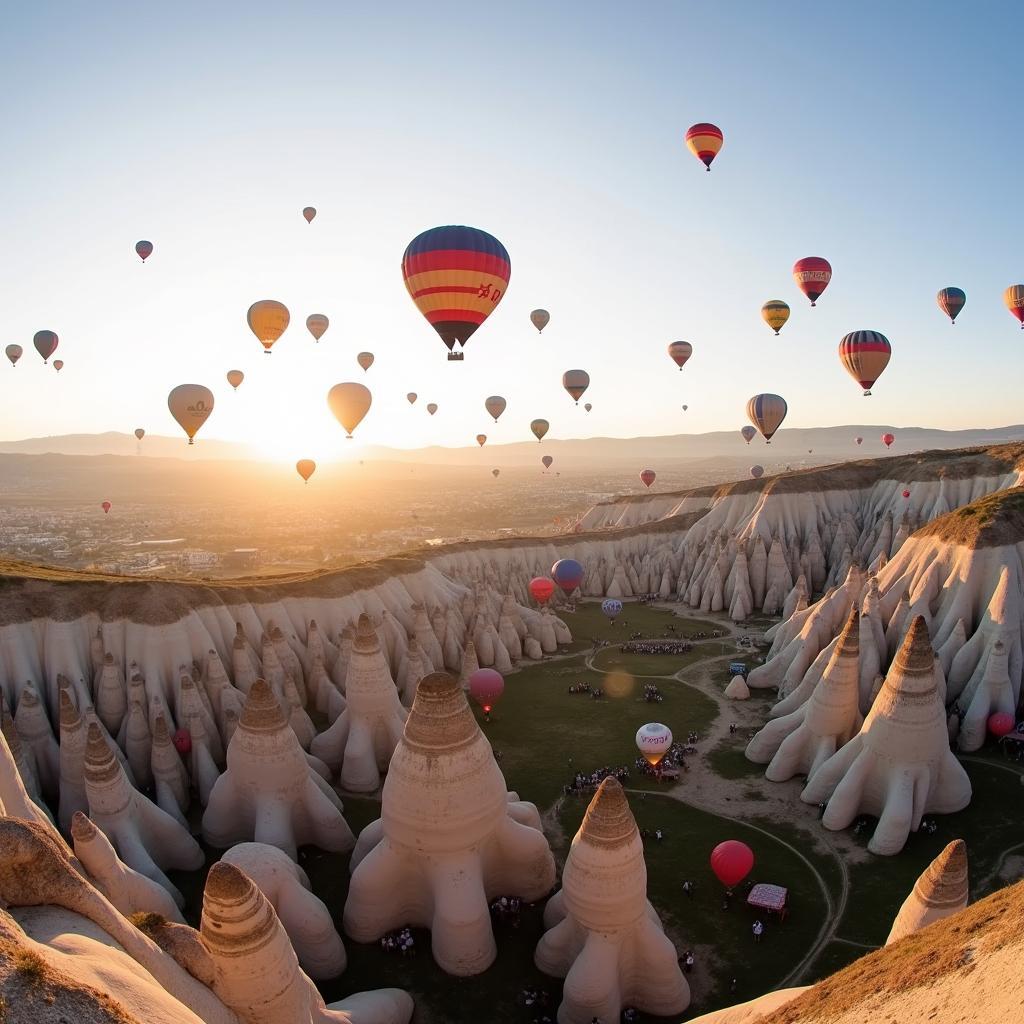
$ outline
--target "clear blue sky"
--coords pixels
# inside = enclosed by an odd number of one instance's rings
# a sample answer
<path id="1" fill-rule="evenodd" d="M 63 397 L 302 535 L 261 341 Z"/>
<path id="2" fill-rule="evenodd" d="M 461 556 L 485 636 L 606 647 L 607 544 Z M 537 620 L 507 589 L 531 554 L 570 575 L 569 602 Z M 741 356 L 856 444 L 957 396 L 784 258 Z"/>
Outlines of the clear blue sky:
<path id="1" fill-rule="evenodd" d="M 547 417 L 554 436 L 654 434 L 739 427 L 750 394 L 776 390 L 790 401 L 789 426 L 871 421 L 959 428 L 1019 422 L 1024 336 L 1001 303 L 1005 286 L 1024 280 L 1020 208 L 1022 67 L 1016 5 L 931 3 L 248 4 L 41 4 L 10 10 L 0 40 L 2 341 L 27 348 L 17 370 L 0 364 L 0 438 L 107 429 L 174 432 L 164 399 L 171 386 L 188 380 L 214 387 L 218 406 L 201 436 L 250 439 L 275 455 L 327 457 L 348 450 L 323 401 L 337 380 L 365 379 L 376 402 L 358 434 L 363 442 L 465 444 L 482 430 L 496 442 L 526 439 L 531 418 Z M 398 264 L 406 243 L 422 229 L 463 222 L 491 230 L 509 249 L 514 270 L 507 296 L 455 366 L 404 292 Z M 893 342 L 894 358 L 871 399 L 863 399 L 835 358 L 839 337 L 859 327 L 882 330 Z M 292 326 L 266 360 L 244 322 L 251 301 L 277 297 L 292 310 Z M 825 255 L 835 268 L 831 287 L 812 311 L 791 281 L 790 265 L 801 255 Z M 684 129 L 702 119 L 722 126 L 726 144 L 709 175 L 684 147 Z M 590 370 L 594 412 L 587 418 L 560 389 L 561 372 L 574 366 Z M 58 377 L 30 347 L 40 328 L 57 330 L 66 367 Z M 789 301 L 794 315 L 778 339 L 759 321 L 760 304 L 773 296 Z M 943 285 L 963 286 L 969 302 L 953 329 L 934 304 Z M 309 312 L 326 312 L 333 324 L 318 347 L 303 328 Z M 680 375 L 664 346 L 689 339 L 696 354 Z M 510 403 L 500 425 L 487 421 L 482 399 L 497 391 Z M 540 339 L 527 322 L 535 305 L 550 309 L 553 321 Z M 139 237 L 154 241 L 156 254 L 142 267 L 132 250 Z M 223 381 L 233 366 L 249 374 L 237 395 Z M 364 348 L 378 357 L 367 376 L 354 363 Z M 309 228 L 299 214 L 307 203 L 320 211 Z M 442 407 L 432 420 L 422 408 L 431 399 Z"/>

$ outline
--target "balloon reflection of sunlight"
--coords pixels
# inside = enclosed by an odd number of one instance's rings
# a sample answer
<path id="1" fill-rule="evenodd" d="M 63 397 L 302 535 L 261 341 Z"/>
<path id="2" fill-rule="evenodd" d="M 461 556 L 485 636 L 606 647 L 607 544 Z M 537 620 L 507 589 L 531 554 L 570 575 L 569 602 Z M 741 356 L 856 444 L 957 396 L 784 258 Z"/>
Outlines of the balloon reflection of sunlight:
<path id="1" fill-rule="evenodd" d="M 613 670 L 605 675 L 603 685 L 604 693 L 610 698 L 626 698 L 632 695 L 636 686 L 636 679 L 629 673 L 623 670 Z"/>

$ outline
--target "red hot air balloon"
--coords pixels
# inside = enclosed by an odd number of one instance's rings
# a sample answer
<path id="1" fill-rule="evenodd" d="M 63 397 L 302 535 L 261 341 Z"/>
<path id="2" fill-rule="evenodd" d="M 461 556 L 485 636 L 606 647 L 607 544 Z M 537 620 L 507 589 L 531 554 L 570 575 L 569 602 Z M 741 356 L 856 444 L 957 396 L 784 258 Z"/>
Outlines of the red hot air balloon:
<path id="1" fill-rule="evenodd" d="M 685 137 L 686 144 L 690 150 L 705 166 L 708 172 L 711 164 L 722 147 L 724 139 L 721 129 L 710 123 L 698 123 L 691 126 L 687 131 Z"/>
<path id="2" fill-rule="evenodd" d="M 59 372 L 63 368 L 64 364 L 63 360 L 57 358 L 53 364 L 55 371 Z"/>
<path id="3" fill-rule="evenodd" d="M 887 448 L 891 447 L 896 437 L 891 433 L 885 433 L 881 435 L 881 439 Z"/>
<path id="4" fill-rule="evenodd" d="M 639 475 L 642 483 L 649 489 L 656 479 L 656 472 L 651 469 L 643 469 Z"/>
<path id="5" fill-rule="evenodd" d="M 57 348 L 59 341 L 58 336 L 55 332 L 48 330 L 42 330 L 35 333 L 33 339 L 33 343 L 37 351 L 44 360 L 45 365 L 49 358 Z"/>
<path id="6" fill-rule="evenodd" d="M 891 357 L 891 346 L 887 338 L 876 330 L 859 330 L 846 334 L 840 341 L 838 351 L 840 361 L 851 377 L 861 385 L 864 396 L 870 396 L 872 386 L 885 369 Z"/>
<path id="7" fill-rule="evenodd" d="M 490 713 L 493 707 L 500 698 L 504 689 L 504 679 L 496 670 L 489 668 L 481 668 L 472 673 L 469 678 L 469 688 L 470 696 L 481 706 L 486 716 Z"/>
<path id="8" fill-rule="evenodd" d="M 172 737 L 172 742 L 179 755 L 184 757 L 190 753 L 192 748 L 192 741 L 190 731 L 186 729 L 182 728 L 175 731 Z"/>
<path id="9" fill-rule="evenodd" d="M 560 559 L 553 564 L 551 571 L 551 577 L 567 596 L 572 594 L 575 589 L 581 584 L 584 576 L 584 570 L 582 565 L 574 559 Z"/>
<path id="10" fill-rule="evenodd" d="M 555 584 L 550 578 L 544 577 L 534 577 L 529 583 L 528 588 L 531 595 L 538 604 L 543 605 L 549 601 L 555 590 Z"/>
<path id="11" fill-rule="evenodd" d="M 904 499 L 908 499 L 910 497 L 911 493 L 909 489 L 905 489 L 902 491 L 902 495 Z"/>
<path id="12" fill-rule="evenodd" d="M 105 514 L 108 514 L 112 506 L 110 501 L 104 501 L 100 504 Z"/>
<path id="13" fill-rule="evenodd" d="M 801 290 L 809 299 L 812 307 L 816 306 L 816 299 L 822 294 L 829 284 L 832 274 L 832 269 L 828 261 L 820 257 L 805 257 L 795 263 L 792 271 L 794 279 Z"/>
<path id="14" fill-rule="evenodd" d="M 670 357 L 677 365 L 681 371 L 685 364 L 690 358 L 693 352 L 693 347 L 689 342 L 683 341 L 674 341 L 668 345 L 667 350 Z"/>
<path id="15" fill-rule="evenodd" d="M 152 242 L 145 240 L 139 240 L 134 247 L 137 254 L 143 262 L 152 254 L 154 248 Z"/>
<path id="16" fill-rule="evenodd" d="M 736 840 L 727 840 L 717 845 L 711 853 L 710 865 L 717 878 L 724 886 L 731 888 L 739 884 L 750 873 L 754 865 L 754 854 L 746 844 Z"/>
<path id="17" fill-rule="evenodd" d="M 549 455 L 546 455 L 542 457 L 541 461 L 546 471 L 550 468 L 553 463 L 553 457 Z"/>
<path id="18" fill-rule="evenodd" d="M 317 212 L 315 208 L 310 206 L 308 206 L 302 209 L 302 215 L 307 222 L 310 224 L 315 217 Z"/>
<path id="19" fill-rule="evenodd" d="M 989 731 L 996 737 L 999 738 L 1008 734 L 1014 729 L 1015 723 L 1014 716 L 1007 712 L 996 712 L 989 716 L 987 723 Z"/>

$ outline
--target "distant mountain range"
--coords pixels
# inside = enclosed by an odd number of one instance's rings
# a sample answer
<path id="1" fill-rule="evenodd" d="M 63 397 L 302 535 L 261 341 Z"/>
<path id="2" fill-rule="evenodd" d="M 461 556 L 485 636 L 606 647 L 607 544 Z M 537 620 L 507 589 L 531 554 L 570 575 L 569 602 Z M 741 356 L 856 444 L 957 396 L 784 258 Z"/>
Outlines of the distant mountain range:
<path id="1" fill-rule="evenodd" d="M 794 460 L 807 458 L 810 449 L 814 462 L 868 457 L 886 453 L 879 437 L 890 430 L 897 437 L 891 455 L 926 449 L 949 449 L 1024 440 L 1024 425 L 950 431 L 929 428 L 857 424 L 831 427 L 783 429 L 768 448 L 758 436 L 747 448 L 736 431 L 629 438 L 546 439 L 540 447 L 535 441 L 487 445 L 487 465 L 502 467 L 532 465 L 541 453 L 553 455 L 563 468 L 589 468 L 646 462 L 656 464 L 654 468 L 706 459 L 737 459 L 741 461 Z M 84 456 L 140 454 L 152 458 L 265 461 L 263 454 L 247 444 L 212 439 L 199 441 L 191 451 L 184 448 L 182 438 L 147 434 L 141 445 L 131 434 L 110 432 L 99 434 L 74 434 L 0 442 L 0 454 L 55 454 Z M 479 466 L 481 459 L 478 447 L 449 448 L 437 446 L 406 450 L 373 445 L 360 451 L 363 460 L 458 466 Z M 853 443 L 856 435 L 865 438 L 860 448 Z"/>

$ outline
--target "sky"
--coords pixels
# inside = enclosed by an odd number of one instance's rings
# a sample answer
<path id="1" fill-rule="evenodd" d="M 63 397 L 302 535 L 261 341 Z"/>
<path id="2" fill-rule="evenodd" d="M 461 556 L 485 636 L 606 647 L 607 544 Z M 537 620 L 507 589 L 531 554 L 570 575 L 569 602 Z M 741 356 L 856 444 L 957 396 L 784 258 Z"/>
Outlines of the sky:
<path id="1" fill-rule="evenodd" d="M 112 430 L 175 434 L 165 395 L 179 382 L 207 384 L 217 406 L 199 436 L 248 441 L 276 459 L 353 457 L 361 444 L 466 445 L 481 431 L 494 443 L 528 440 L 531 419 L 548 418 L 552 437 L 633 436 L 739 428 L 750 395 L 776 391 L 789 401 L 788 427 L 874 422 L 953 428 L 1018 423 L 1024 335 L 1001 302 L 1005 287 L 1024 280 L 1019 200 L 1024 138 L 1015 126 L 1024 79 L 1010 3 L 515 3 L 249 3 L 159 5 L 47 3 L 12 7 L 0 38 L 2 343 L 26 348 L 18 367 L 0 366 L 0 439 Z M 465 222 L 493 233 L 509 250 L 513 274 L 504 299 L 455 364 L 405 292 L 399 265 L 406 244 L 422 230 Z M 835 355 L 840 337 L 862 327 L 887 334 L 894 357 L 870 398 L 863 398 Z M 370 386 L 374 406 L 350 442 L 325 406 L 329 386 L 354 379 Z M 245 324 L 246 309 L 262 297 L 286 303 L 292 324 L 267 358 Z M 835 276 L 813 310 L 790 277 L 794 260 L 825 255 Z M 709 175 L 684 145 L 686 127 L 701 120 L 721 126 L 726 141 Z M 575 367 L 590 372 L 589 416 L 560 389 L 561 373 Z M 936 307 L 935 292 L 947 284 L 965 288 L 968 301 L 954 328 Z M 61 374 L 42 364 L 30 340 L 43 327 L 60 334 Z M 765 299 L 789 301 L 793 316 L 777 339 L 758 316 Z M 673 339 L 691 341 L 695 355 L 680 374 L 665 352 Z M 303 325 L 310 312 L 326 313 L 332 326 L 317 346 Z M 487 395 L 504 394 L 509 407 L 496 425 L 482 409 Z M 528 323 L 535 306 L 552 312 L 542 337 Z M 156 247 L 144 266 L 133 251 L 143 237 Z M 223 377 L 233 367 L 247 375 L 236 394 Z M 367 374 L 354 361 L 364 349 L 377 357 Z M 319 210 L 311 226 L 300 215 L 306 204 Z"/>

